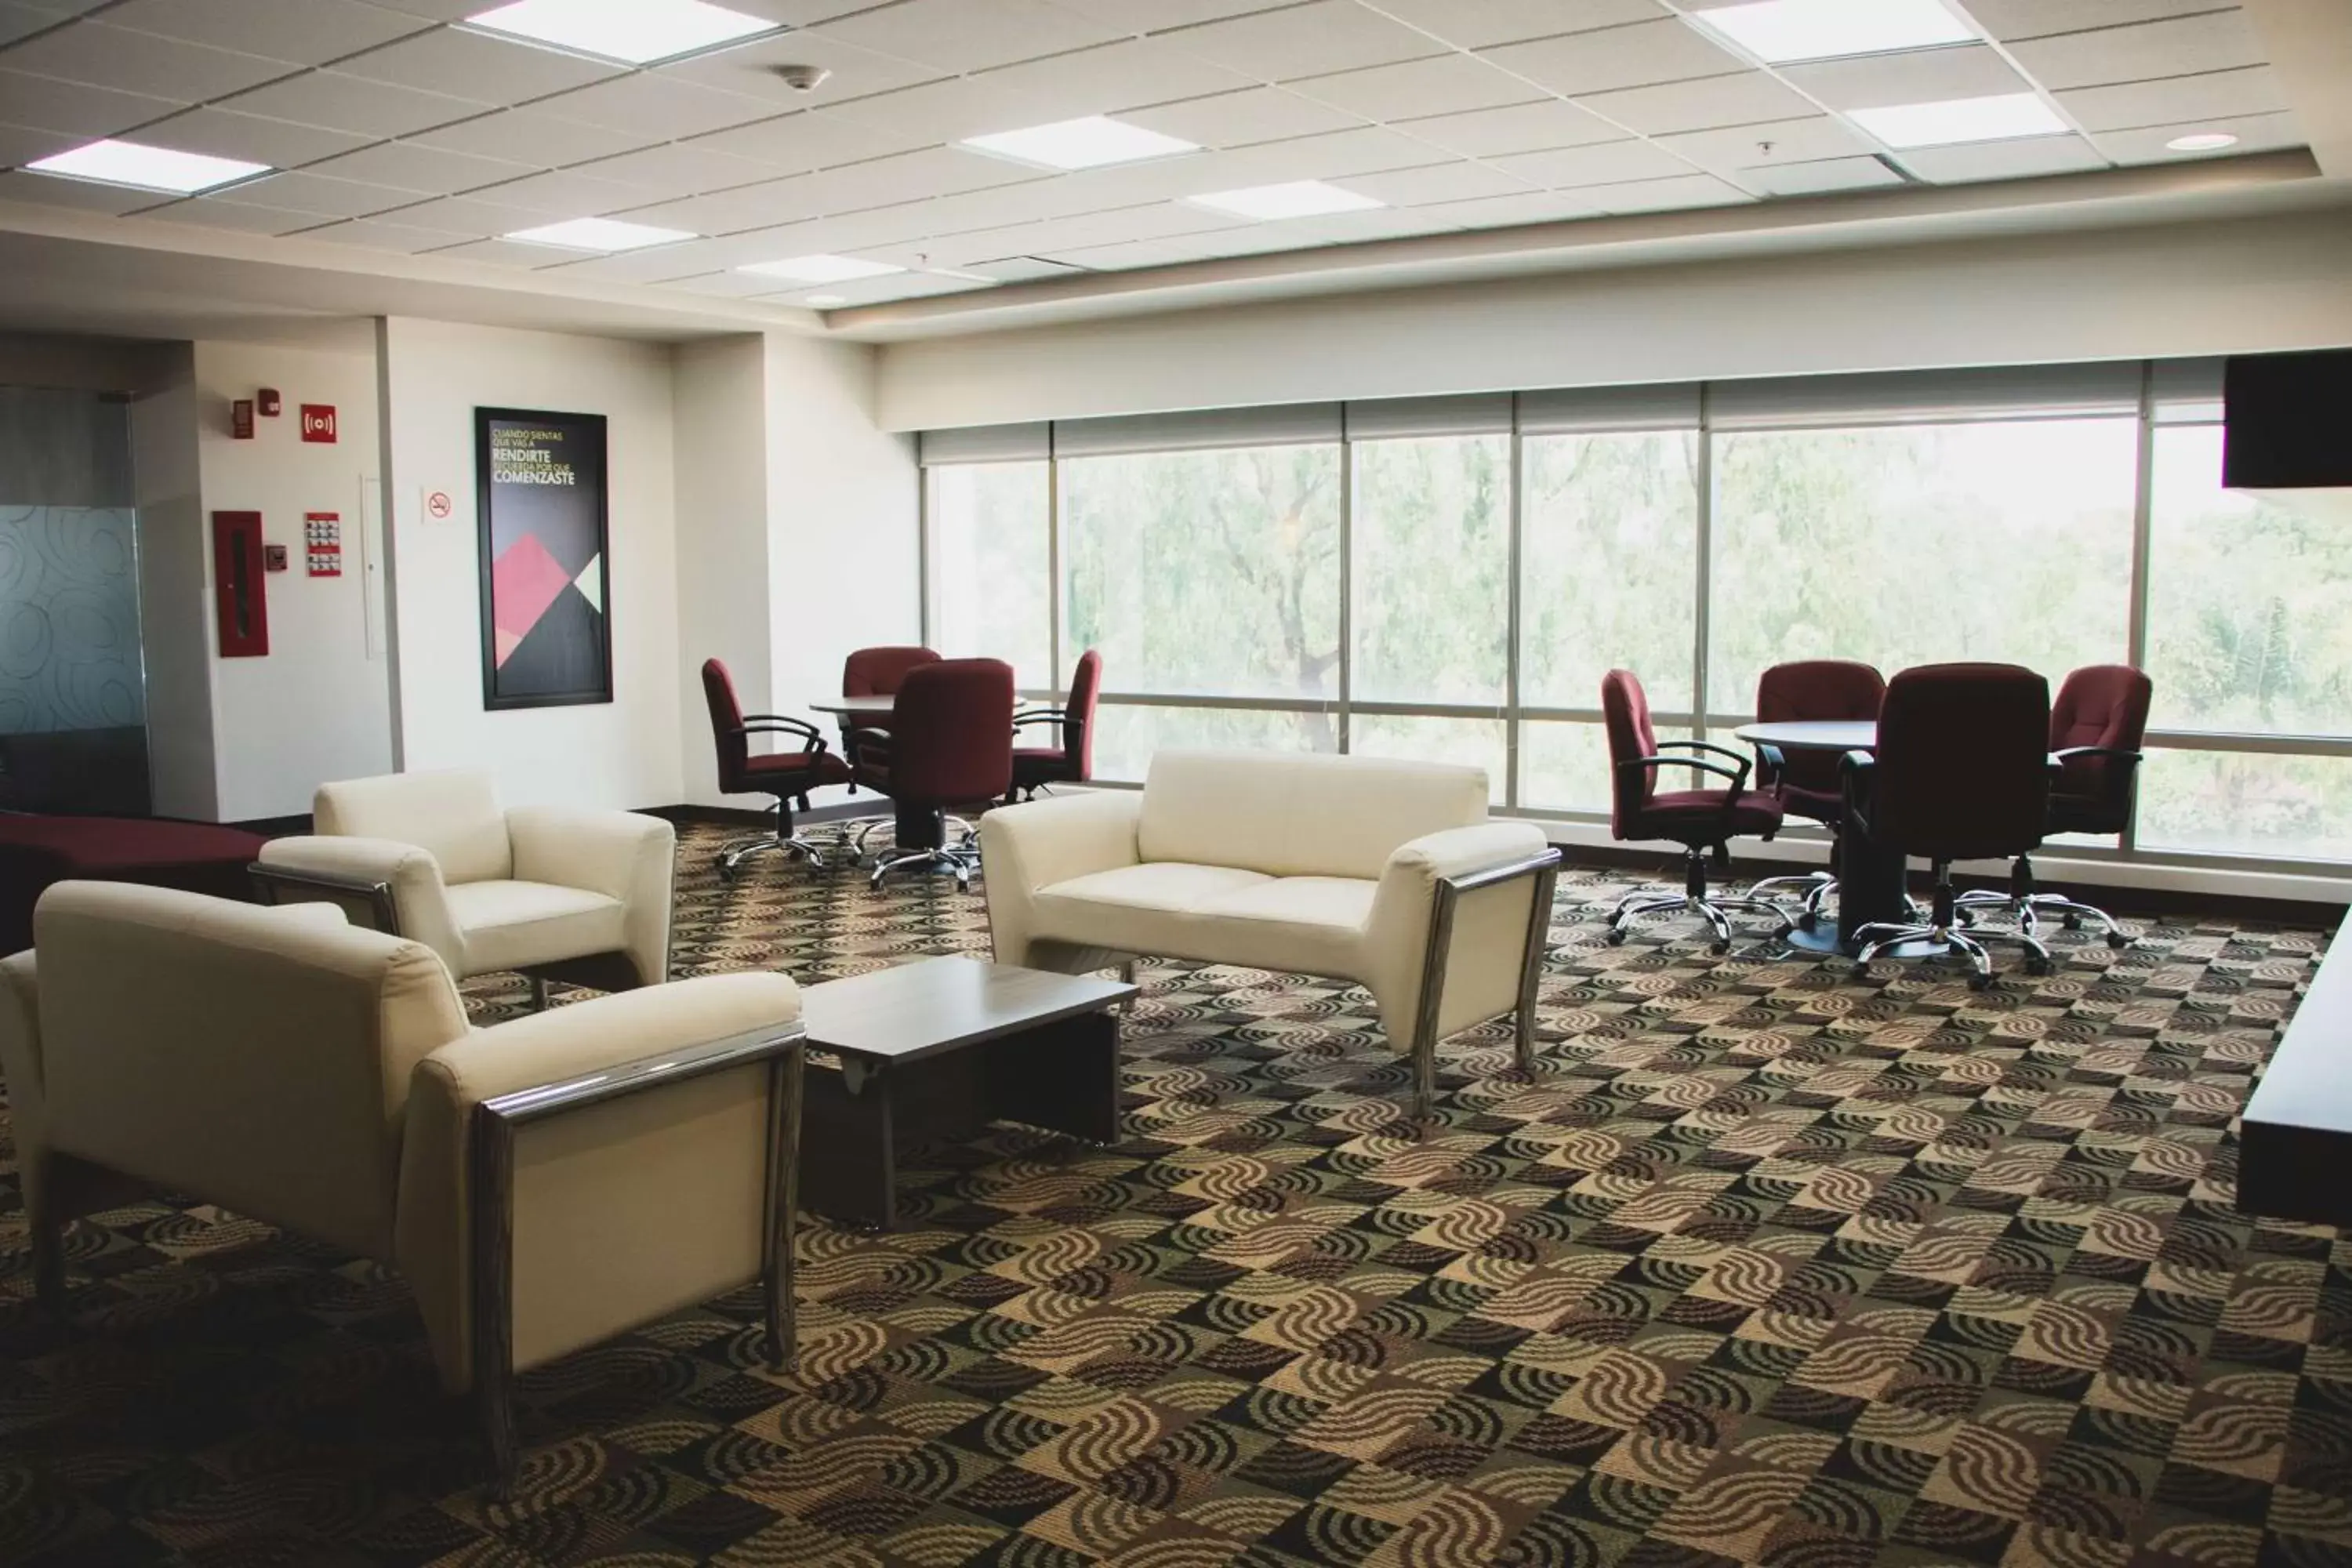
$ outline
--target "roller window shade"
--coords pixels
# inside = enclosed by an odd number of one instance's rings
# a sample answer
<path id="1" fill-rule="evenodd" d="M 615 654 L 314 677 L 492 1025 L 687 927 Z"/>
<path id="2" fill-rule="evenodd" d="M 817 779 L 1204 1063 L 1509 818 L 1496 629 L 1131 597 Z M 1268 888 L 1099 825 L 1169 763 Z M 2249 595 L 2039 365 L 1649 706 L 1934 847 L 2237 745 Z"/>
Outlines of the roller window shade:
<path id="1" fill-rule="evenodd" d="M 1058 422 L 1054 426 L 1054 452 L 1060 458 L 1261 446 L 1337 443 L 1344 428 L 1339 403 L 1318 404 L 1148 415 Z"/>
<path id="2" fill-rule="evenodd" d="M 2221 423 L 2223 417 L 2222 384 L 2224 360 L 2216 357 L 2154 362 L 2151 370 L 2151 402 L 2155 423 L 2165 425 Z"/>
<path id="3" fill-rule="evenodd" d="M 924 466 L 1034 460 L 1044 460 L 1051 455 L 1050 426 L 1041 421 L 1019 424 L 957 428 L 922 432 L 919 441 L 919 461 Z"/>
<path id="4" fill-rule="evenodd" d="M 1348 403 L 1345 406 L 1345 430 L 1350 440 L 1446 437 L 1507 434 L 1512 426 L 1513 400 L 1509 393 L 1460 396 L 1388 399 Z"/>
<path id="5" fill-rule="evenodd" d="M 1708 392 L 1708 424 L 1717 429 L 1773 429 L 1853 424 L 1934 423 L 1979 418 L 2129 415 L 2137 410 L 2142 371 L 2139 361 L 2099 364 L 2017 367 L 1739 381 L 1711 384 Z"/>
<path id="6" fill-rule="evenodd" d="M 1517 423 L 1522 435 L 1697 428 L 1702 403 L 1699 387 L 1694 384 L 1615 388 L 1559 389 L 1522 393 L 1518 398 Z"/>

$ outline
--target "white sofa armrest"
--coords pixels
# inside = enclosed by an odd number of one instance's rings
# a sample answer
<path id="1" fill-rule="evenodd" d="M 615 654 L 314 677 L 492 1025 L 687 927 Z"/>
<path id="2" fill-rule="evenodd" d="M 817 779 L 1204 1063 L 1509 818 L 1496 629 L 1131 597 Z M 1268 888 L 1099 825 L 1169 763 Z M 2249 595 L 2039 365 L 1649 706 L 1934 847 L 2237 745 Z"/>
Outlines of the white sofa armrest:
<path id="1" fill-rule="evenodd" d="M 1139 791 L 1092 791 L 1000 808 L 981 817 L 980 836 L 994 957 L 998 963 L 1035 967 L 1066 967 L 1065 963 L 1043 963 L 1033 935 L 1034 895 L 1042 889 L 1087 874 L 1135 865 L 1139 859 L 1137 830 L 1143 801 Z"/>
<path id="2" fill-rule="evenodd" d="M 766 1066 L 754 1063 L 562 1112 L 527 1127 L 517 1149 L 512 1218 L 515 1272 L 513 1352 L 517 1370 L 740 1284 L 759 1272 L 769 1092 Z M 802 1010 L 798 987 L 783 974 L 748 972 L 692 979 L 582 1002 L 474 1032 L 418 1062 L 413 1075 L 401 1160 L 396 1260 L 413 1285 L 445 1386 L 456 1393 L 473 1380 L 469 1141 L 477 1106 L 509 1094 L 574 1082 L 742 1037 L 798 1035 Z"/>
<path id="3" fill-rule="evenodd" d="M 280 901 L 325 901 L 368 916 L 370 924 L 377 923 L 369 890 L 379 885 L 388 889 L 398 934 L 425 945 L 440 956 L 453 976 L 462 973 L 462 940 L 446 903 L 442 870 L 431 853 L 418 846 L 394 840 L 337 836 L 297 836 L 270 840 L 262 847 L 257 863 L 265 887 Z"/>
<path id="4" fill-rule="evenodd" d="M 641 984 L 656 984 L 667 980 L 675 858 L 675 829 L 664 819 L 625 811 L 531 806 L 510 809 L 507 816 L 515 879 L 551 884 L 601 893 L 625 905 L 625 952 Z"/>
<path id="5" fill-rule="evenodd" d="M 1541 830 L 1530 823 L 1490 822 L 1433 833 L 1398 847 L 1383 869 L 1368 921 L 1366 950 L 1373 991 L 1392 1042 L 1402 1047 L 1412 1043 L 1421 1012 L 1428 945 L 1441 882 L 1464 883 L 1492 873 L 1525 872 L 1461 893 L 1437 983 L 1444 987 L 1434 1039 L 1517 1008 L 1524 973 L 1530 905 L 1543 869 L 1558 862 Z"/>

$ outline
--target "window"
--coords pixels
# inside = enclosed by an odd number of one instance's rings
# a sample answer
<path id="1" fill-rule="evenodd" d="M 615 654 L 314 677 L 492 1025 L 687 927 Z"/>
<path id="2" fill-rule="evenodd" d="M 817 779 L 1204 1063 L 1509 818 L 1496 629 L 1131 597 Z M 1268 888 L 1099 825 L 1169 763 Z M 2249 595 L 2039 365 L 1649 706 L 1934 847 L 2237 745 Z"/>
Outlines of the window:
<path id="1" fill-rule="evenodd" d="M 1340 447 L 1334 444 L 1092 457 L 1060 462 L 1066 649 L 1099 648 L 1110 689 L 1146 693 L 1324 700 L 1337 697 L 1339 663 Z M 1311 738 L 1330 733 L 1328 720 L 1300 714 L 1301 733 Z"/>
<path id="2" fill-rule="evenodd" d="M 1050 477 L 1045 461 L 940 465 L 926 469 L 930 532 L 927 565 L 930 604 L 927 636 L 960 657 L 991 657 L 1011 663 L 1022 688 L 1054 689 L 1050 617 Z"/>
<path id="3" fill-rule="evenodd" d="M 1692 705 L 1697 548 L 1697 431 L 1528 437 L 1523 443 L 1525 482 L 1522 702 L 1532 707 L 1598 709 L 1600 679 L 1612 668 L 1629 668 L 1640 675 L 1654 709 L 1685 712 Z"/>
<path id="4" fill-rule="evenodd" d="M 1273 710 L 1118 703 L 1103 705 L 1099 711 L 1094 762 L 1097 779 L 1137 784 L 1145 779 L 1151 754 L 1165 748 L 1199 748 L 1297 752 L 1337 749 L 1330 716 Z M 1326 744 L 1315 744 L 1320 737 L 1331 737 Z M 1320 727 L 1307 721 L 1321 719 Z"/>
<path id="5" fill-rule="evenodd" d="M 1510 446 L 1507 434 L 1480 437 L 1382 440 L 1355 443 L 1351 575 L 1352 694 L 1357 700 L 1476 704 L 1499 710 L 1507 696 Z"/>
<path id="6" fill-rule="evenodd" d="M 1972 658 L 2021 663 L 2056 676 L 2083 664 L 2120 661 L 2127 652 L 2137 429 L 2133 418 L 2030 420 L 1727 434 L 1716 438 L 1707 707 L 1717 714 L 1750 714 L 1758 679 L 1771 663 L 1807 658 L 1858 658 L 1890 672 L 1913 665 Z"/>

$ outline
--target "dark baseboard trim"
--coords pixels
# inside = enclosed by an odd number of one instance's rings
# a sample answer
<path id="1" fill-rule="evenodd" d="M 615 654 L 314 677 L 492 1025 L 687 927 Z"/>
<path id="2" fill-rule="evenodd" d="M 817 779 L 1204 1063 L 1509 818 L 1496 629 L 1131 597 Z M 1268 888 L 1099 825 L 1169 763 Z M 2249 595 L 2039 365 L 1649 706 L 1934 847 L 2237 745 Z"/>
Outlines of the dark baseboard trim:
<path id="1" fill-rule="evenodd" d="M 739 826 L 761 827 L 773 820 L 770 812 L 754 808 L 690 805 L 675 805 L 643 808 L 643 814 L 660 817 L 678 825 L 699 824 L 734 827 Z M 890 815 L 889 802 L 884 797 L 869 795 L 847 801 L 835 802 L 793 814 L 798 826 Z"/>
<path id="2" fill-rule="evenodd" d="M 310 835 L 313 830 L 313 818 L 310 813 L 245 820 L 226 825 L 268 837 Z"/>

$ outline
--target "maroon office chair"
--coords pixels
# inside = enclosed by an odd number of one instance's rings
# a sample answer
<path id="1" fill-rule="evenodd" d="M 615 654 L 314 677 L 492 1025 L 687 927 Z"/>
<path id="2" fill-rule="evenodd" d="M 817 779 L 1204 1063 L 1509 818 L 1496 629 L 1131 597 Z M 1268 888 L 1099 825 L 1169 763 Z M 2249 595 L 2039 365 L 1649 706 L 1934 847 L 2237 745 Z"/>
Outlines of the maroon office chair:
<path id="1" fill-rule="evenodd" d="M 2060 769 L 2052 789 L 2047 830 L 2053 834 L 2120 835 L 2130 826 L 2136 805 L 2136 785 L 2152 700 L 2152 681 L 2143 671 L 2126 665 L 2096 665 L 2074 670 L 2064 679 L 2052 709 L 2048 738 L 2051 753 Z M 1964 925 L 1985 912 L 2012 913 L 2025 930 L 2033 931 L 2043 915 L 2056 915 L 2065 929 L 2077 931 L 2086 921 L 2097 925 L 2110 948 L 2126 948 L 2133 939 L 2107 911 L 2059 894 L 2036 891 L 2030 857 L 2021 855 L 2014 862 L 2008 891 L 1979 890 L 1961 894 L 1957 904 Z"/>
<path id="2" fill-rule="evenodd" d="M 1013 672 L 999 659 L 975 658 L 934 660 L 910 671 L 897 693 L 893 727 L 887 733 L 861 728 L 854 734 L 858 781 L 894 800 L 896 848 L 878 861 L 870 881 L 877 889 L 889 873 L 908 869 L 945 870 L 955 876 L 960 889 L 967 889 L 978 854 L 971 837 L 951 847 L 948 843 L 946 812 L 960 806 L 984 807 L 1010 791 L 1013 774 Z"/>
<path id="3" fill-rule="evenodd" d="M 1644 691 L 1634 675 L 1612 668 L 1601 681 L 1601 702 L 1612 771 L 1612 833 L 1619 840 L 1668 840 L 1685 847 L 1686 884 L 1679 895 L 1639 888 L 1622 898 L 1610 916 L 1607 942 L 1622 942 L 1629 921 L 1638 916 L 1685 910 L 1696 912 L 1713 931 L 1715 952 L 1727 952 L 1731 938 L 1730 910 L 1777 912 L 1769 903 L 1750 898 L 1708 895 L 1707 867 L 1710 851 L 1718 868 L 1727 869 L 1729 839 L 1746 835 L 1771 839 L 1782 822 L 1782 808 L 1771 795 L 1748 788 L 1751 760 L 1730 749 L 1698 741 L 1659 741 L 1655 736 Z M 1728 788 L 1660 792 L 1658 772 L 1663 767 L 1685 768 L 1728 780 Z M 1707 753 L 1728 759 L 1727 763 L 1701 756 L 1669 756 L 1668 752 Z"/>
<path id="4" fill-rule="evenodd" d="M 1755 701 L 1759 722 L 1875 721 L 1886 685 L 1877 668 L 1855 660 L 1821 659 L 1786 662 L 1769 667 L 1759 679 Z M 1834 838 L 1843 824 L 1843 782 L 1838 755 L 1825 752 L 1782 752 L 1773 748 L 1759 748 L 1759 782 L 1778 796 L 1785 813 L 1827 826 Z M 1837 886 L 1832 871 L 1760 879 L 1750 889 L 1751 898 L 1778 897 L 1783 884 L 1799 892 L 1797 912 L 1790 919 L 1790 927 L 1811 930 L 1818 923 L 1824 902 Z"/>
<path id="5" fill-rule="evenodd" d="M 1066 704 L 1062 707 L 1022 710 L 1013 716 L 1015 728 L 1049 723 L 1059 726 L 1058 745 L 1014 748 L 1012 794 L 1024 798 L 1034 797 L 1039 789 L 1056 783 L 1085 783 L 1092 778 L 1091 759 L 1102 662 L 1098 651 L 1089 648 L 1080 657 L 1072 678 Z"/>
<path id="6" fill-rule="evenodd" d="M 894 696 L 901 690 L 907 676 L 915 669 L 941 660 L 942 656 L 929 647 L 911 646 L 881 646 L 853 650 L 845 660 L 842 692 L 845 697 Z M 887 730 L 888 721 L 868 721 L 866 727 Z"/>
<path id="7" fill-rule="evenodd" d="M 813 724 L 774 714 L 744 715 L 729 671 L 721 659 L 706 659 L 701 674 L 716 745 L 719 788 L 725 794 L 761 794 L 772 796 L 775 825 L 772 833 L 727 844 L 717 855 L 721 876 L 730 876 L 744 858 L 766 851 L 802 856 L 819 870 L 825 864 L 816 847 L 796 836 L 789 802 L 797 798 L 802 810 L 808 810 L 807 791 L 825 784 L 848 783 L 852 774 L 843 760 L 828 752 L 827 742 Z M 756 732 L 789 735 L 803 742 L 802 750 L 764 754 L 751 753 L 748 738 Z"/>
<path id="8" fill-rule="evenodd" d="M 1983 990 L 1992 983 L 1991 963 L 1979 936 L 2020 942 L 2026 950 L 2029 973 L 2048 973 L 2050 954 L 2031 931 L 1968 932 L 1960 928 L 1950 869 L 1955 860 L 2021 857 L 2041 844 L 2049 816 L 2053 769 L 2048 748 L 2051 711 L 2047 679 L 2031 669 L 2006 664 L 1960 663 L 1919 667 L 1898 673 L 1890 683 L 1879 715 L 1875 754 L 1851 751 L 1844 757 L 1846 832 L 1861 834 L 1883 850 L 1929 859 L 1936 887 L 1926 922 L 1874 922 L 1862 927 L 1854 975 L 1862 978 L 1874 960 L 1895 944 L 1915 943 L 1923 948 L 1896 957 L 1962 957 L 1971 964 L 1970 986 Z"/>

